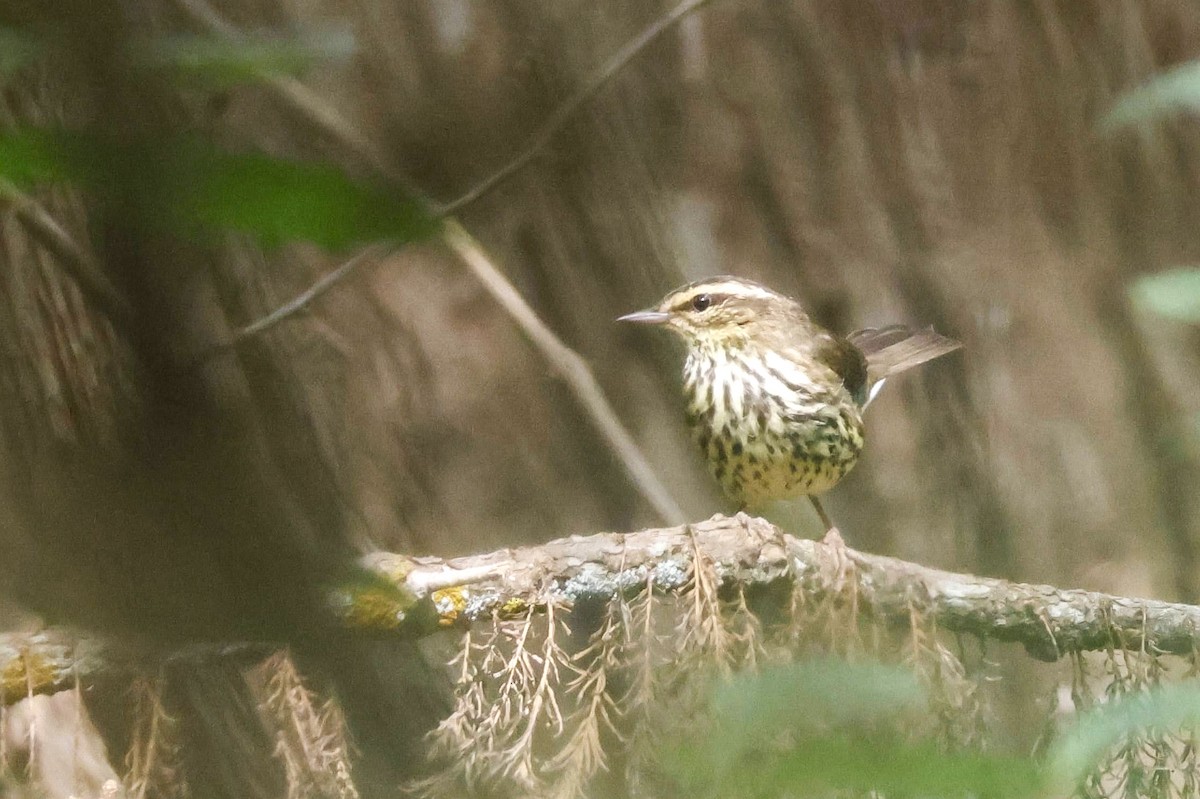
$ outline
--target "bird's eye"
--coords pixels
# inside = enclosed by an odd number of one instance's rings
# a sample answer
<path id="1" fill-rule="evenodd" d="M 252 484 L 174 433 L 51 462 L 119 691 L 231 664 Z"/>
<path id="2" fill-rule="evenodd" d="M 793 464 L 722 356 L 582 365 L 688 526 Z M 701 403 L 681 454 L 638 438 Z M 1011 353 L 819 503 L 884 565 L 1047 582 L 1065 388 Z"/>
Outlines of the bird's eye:
<path id="1" fill-rule="evenodd" d="M 711 295 L 707 294 L 699 294 L 692 301 L 692 307 L 695 311 L 700 312 L 707 310 L 711 306 L 712 300 Z"/>

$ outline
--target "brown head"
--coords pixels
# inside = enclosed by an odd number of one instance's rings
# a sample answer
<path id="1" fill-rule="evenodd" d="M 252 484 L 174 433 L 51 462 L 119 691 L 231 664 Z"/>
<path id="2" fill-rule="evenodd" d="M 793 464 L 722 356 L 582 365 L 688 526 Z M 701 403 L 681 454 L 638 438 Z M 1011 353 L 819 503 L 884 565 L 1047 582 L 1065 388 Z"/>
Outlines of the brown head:
<path id="1" fill-rule="evenodd" d="M 789 338 L 818 331 L 797 302 L 756 282 L 732 276 L 718 276 L 691 283 L 669 293 L 656 307 L 622 316 L 618 321 L 665 326 L 684 338 L 689 346 L 739 346 L 752 342 L 772 347 L 786 346 L 786 342 L 777 340 L 781 334 Z"/>

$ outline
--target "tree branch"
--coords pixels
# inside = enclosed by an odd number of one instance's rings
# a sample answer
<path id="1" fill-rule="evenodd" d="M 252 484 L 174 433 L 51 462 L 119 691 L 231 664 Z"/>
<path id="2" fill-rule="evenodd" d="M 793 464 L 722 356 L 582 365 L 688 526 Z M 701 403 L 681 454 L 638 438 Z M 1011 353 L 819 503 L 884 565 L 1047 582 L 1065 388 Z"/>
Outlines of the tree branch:
<path id="1" fill-rule="evenodd" d="M 755 587 L 786 581 L 796 590 L 815 595 L 853 589 L 862 613 L 907 627 L 914 611 L 932 618 L 942 630 L 1021 644 L 1031 656 L 1050 663 L 1068 653 L 1112 648 L 1191 656 L 1200 633 L 1200 607 L 948 572 L 888 557 L 844 550 L 851 568 L 839 573 L 840 553 L 822 542 L 794 538 L 765 520 L 740 514 L 733 517 L 716 516 L 699 524 L 625 534 L 605 534 L 556 540 L 543 545 L 451 560 L 422 559 L 411 573 L 417 577 L 427 570 L 466 569 L 476 574 L 488 569 L 500 577 L 443 594 L 453 595 L 465 624 L 487 619 L 496 611 L 528 613 L 553 601 L 569 605 L 584 599 L 605 599 L 645 588 L 648 573 L 653 572 L 656 590 L 679 590 L 691 572 L 693 546 L 710 558 L 726 586 Z M 367 566 L 386 575 L 398 556 L 379 553 L 369 558 Z"/>
<path id="2" fill-rule="evenodd" d="M 359 588 L 333 592 L 332 605 L 347 625 L 366 634 L 426 635 L 438 629 L 487 624 L 495 617 L 513 618 L 541 612 L 551 604 L 560 607 L 632 597 L 652 586 L 659 593 L 680 593 L 690 586 L 696 552 L 710 563 L 725 587 L 787 586 L 809 597 L 853 594 L 860 614 L 907 629 L 916 612 L 946 631 L 1021 644 L 1033 658 L 1049 662 L 1078 651 L 1125 649 L 1190 657 L 1196 649 L 1200 607 L 946 572 L 892 558 L 846 550 L 842 553 L 821 542 L 794 538 L 766 521 L 740 514 L 677 527 L 566 538 L 535 546 L 447 560 L 376 553 L 365 558 L 364 565 L 398 590 L 380 592 Z M 47 629 L 41 633 L 0 635 L 0 703 L 71 687 L 77 677 L 85 685 L 104 674 L 129 671 L 147 661 L 124 652 L 118 644 Z M 272 645 L 220 643 L 169 653 L 169 660 L 264 655 Z"/>

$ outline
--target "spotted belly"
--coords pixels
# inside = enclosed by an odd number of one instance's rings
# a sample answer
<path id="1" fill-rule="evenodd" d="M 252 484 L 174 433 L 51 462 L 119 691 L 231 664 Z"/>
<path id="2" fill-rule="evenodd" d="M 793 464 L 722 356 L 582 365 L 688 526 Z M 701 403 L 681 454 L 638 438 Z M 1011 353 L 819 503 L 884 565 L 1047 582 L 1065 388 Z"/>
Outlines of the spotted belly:
<path id="1" fill-rule="evenodd" d="M 771 430 L 744 436 L 733 434 L 723 425 L 714 429 L 701 425 L 694 430 L 694 437 L 704 454 L 709 470 L 728 496 L 743 506 L 754 506 L 765 502 L 823 493 L 838 483 L 855 465 L 863 444 L 861 429 L 851 421 L 835 413 L 792 422 L 782 433 Z"/>
<path id="2" fill-rule="evenodd" d="M 798 392 L 781 400 L 779 394 L 745 393 L 739 397 L 734 382 L 729 391 L 696 391 L 688 409 L 688 424 L 712 474 L 728 496 L 743 507 L 822 493 L 832 488 L 853 468 L 863 447 L 862 411 L 849 396 L 814 396 Z"/>

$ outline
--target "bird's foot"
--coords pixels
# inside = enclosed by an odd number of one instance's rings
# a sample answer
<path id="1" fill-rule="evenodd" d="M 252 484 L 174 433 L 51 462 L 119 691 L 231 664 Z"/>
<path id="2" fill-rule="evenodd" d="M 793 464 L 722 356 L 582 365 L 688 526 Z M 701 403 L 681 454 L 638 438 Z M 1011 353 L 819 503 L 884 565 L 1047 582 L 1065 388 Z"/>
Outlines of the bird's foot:
<path id="1" fill-rule="evenodd" d="M 841 591 L 853 569 L 853 564 L 849 556 L 849 549 L 836 526 L 830 526 L 820 542 L 829 549 L 831 555 L 833 571 L 833 578 L 832 583 L 835 591 Z"/>

